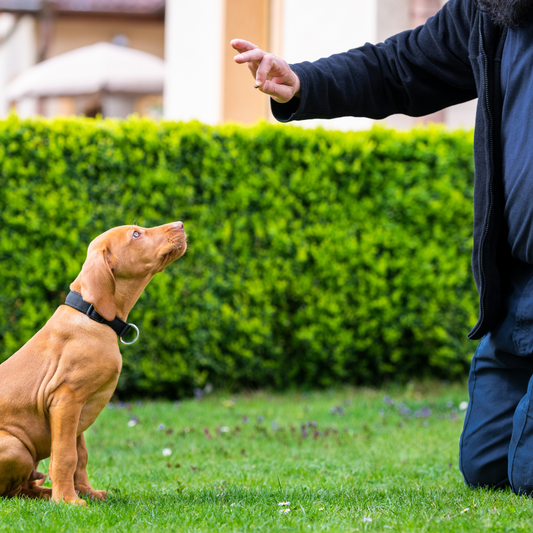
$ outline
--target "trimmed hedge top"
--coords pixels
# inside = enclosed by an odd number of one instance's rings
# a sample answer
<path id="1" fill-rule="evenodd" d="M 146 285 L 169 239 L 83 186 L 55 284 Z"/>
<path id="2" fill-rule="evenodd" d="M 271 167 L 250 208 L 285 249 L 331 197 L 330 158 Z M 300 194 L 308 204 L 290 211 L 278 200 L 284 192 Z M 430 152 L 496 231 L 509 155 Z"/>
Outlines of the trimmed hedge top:
<path id="1" fill-rule="evenodd" d="M 128 394 L 180 396 L 207 382 L 226 387 L 325 387 L 344 382 L 372 384 L 387 379 L 405 380 L 428 375 L 452 378 L 465 374 L 473 344 L 464 337 L 476 318 L 476 293 L 470 271 L 473 177 L 472 134 L 431 127 L 403 133 L 377 128 L 367 132 L 345 133 L 273 125 L 208 127 L 199 123 L 171 123 L 132 118 L 125 121 L 84 119 L 22 120 L 12 116 L 0 124 L 0 361 L 10 356 L 41 327 L 65 297 L 84 260 L 89 241 L 112 226 L 134 223 L 148 227 L 182 219 L 190 241 L 187 254 L 152 281 L 129 316 L 142 330 L 139 342 L 122 350 L 125 365 L 118 389 Z"/>

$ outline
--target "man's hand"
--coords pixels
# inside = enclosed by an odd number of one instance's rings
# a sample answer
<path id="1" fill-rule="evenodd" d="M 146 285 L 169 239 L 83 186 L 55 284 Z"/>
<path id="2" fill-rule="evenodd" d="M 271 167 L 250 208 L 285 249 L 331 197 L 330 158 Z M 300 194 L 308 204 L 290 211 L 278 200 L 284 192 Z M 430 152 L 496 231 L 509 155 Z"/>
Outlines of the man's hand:
<path id="1" fill-rule="evenodd" d="M 271 54 L 264 52 L 255 45 L 247 41 L 239 39 L 235 39 L 231 41 L 231 46 L 240 53 L 234 57 L 235 62 L 239 64 L 246 63 L 255 79 L 255 87 L 264 93 L 270 96 L 276 101 L 280 103 L 285 103 L 292 99 L 294 96 L 299 97 L 300 91 L 300 81 L 297 75 L 290 68 L 286 61 Z"/>

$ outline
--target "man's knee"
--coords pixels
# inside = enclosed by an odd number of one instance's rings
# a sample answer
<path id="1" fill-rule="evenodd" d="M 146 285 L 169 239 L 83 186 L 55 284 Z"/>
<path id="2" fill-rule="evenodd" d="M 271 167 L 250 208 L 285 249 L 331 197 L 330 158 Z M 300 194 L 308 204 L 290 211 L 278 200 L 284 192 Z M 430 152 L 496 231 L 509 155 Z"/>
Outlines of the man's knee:
<path id="1" fill-rule="evenodd" d="M 513 491 L 516 495 L 525 495 L 529 496 L 533 495 L 533 486 L 529 485 L 526 480 L 518 480 L 513 477 L 510 484 Z M 530 484 L 532 480 L 528 480 Z"/>
<path id="2" fill-rule="evenodd" d="M 503 458 L 495 458 L 485 457 L 477 453 L 470 453 L 468 447 L 461 448 L 460 469 L 466 485 L 472 488 L 501 488 L 509 485 L 507 466 L 507 457 Z"/>
<path id="3" fill-rule="evenodd" d="M 529 459 L 528 461 L 524 461 L 525 464 L 521 464 L 517 461 L 513 461 L 512 467 L 510 470 L 510 484 L 514 493 L 518 495 L 526 495 L 531 496 L 533 493 L 533 478 L 531 470 L 532 470 Z"/>

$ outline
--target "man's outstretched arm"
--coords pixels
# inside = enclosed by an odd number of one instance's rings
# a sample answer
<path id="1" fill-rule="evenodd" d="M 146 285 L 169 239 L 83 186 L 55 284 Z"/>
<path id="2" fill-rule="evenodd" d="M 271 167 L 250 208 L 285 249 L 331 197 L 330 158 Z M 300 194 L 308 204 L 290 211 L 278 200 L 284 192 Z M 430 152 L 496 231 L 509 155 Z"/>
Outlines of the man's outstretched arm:
<path id="1" fill-rule="evenodd" d="M 427 114 L 451 105 L 475 98 L 477 94 L 475 81 L 469 56 L 469 43 L 472 32 L 475 13 L 474 0 L 449 0 L 442 9 L 423 26 L 397 35 L 377 45 L 370 44 L 311 63 L 307 62 L 291 65 L 271 54 L 265 53 L 247 41 L 235 40 L 231 44 L 241 53 L 234 59 L 239 63 L 247 63 L 261 91 L 273 97 L 272 109 L 276 118 L 281 121 L 348 116 L 360 116 L 378 119 L 397 113 L 418 116 Z"/>

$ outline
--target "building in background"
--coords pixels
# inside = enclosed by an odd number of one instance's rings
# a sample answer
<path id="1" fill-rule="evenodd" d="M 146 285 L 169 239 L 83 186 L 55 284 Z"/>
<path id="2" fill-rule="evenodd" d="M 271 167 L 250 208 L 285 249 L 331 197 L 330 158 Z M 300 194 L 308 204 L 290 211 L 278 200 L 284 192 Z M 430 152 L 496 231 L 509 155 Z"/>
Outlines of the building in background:
<path id="1" fill-rule="evenodd" d="M 38 63 L 87 46 L 104 42 L 145 52 L 162 60 L 164 56 L 164 0 L 0 0 L 0 115 L 5 116 L 13 106 L 21 116 L 39 114 L 47 116 L 81 114 L 92 116 L 99 112 L 109 116 L 124 117 L 134 112 L 158 116 L 162 115 L 162 88 L 151 94 L 130 91 L 85 93 L 29 96 L 15 101 L 10 99 L 7 87 L 19 74 Z"/>
<path id="2" fill-rule="evenodd" d="M 168 0 L 31 0 L 0 0 L 0 116 L 5 116 L 13 104 L 6 89 L 20 73 L 37 63 L 100 42 L 112 43 L 148 53 L 165 60 L 164 94 L 108 94 L 106 107 L 103 93 L 94 94 L 27 97 L 16 101 L 17 112 L 23 116 L 39 113 L 48 116 L 71 114 L 94 115 L 97 111 L 112 116 L 125 116 L 132 112 L 184 121 L 194 119 L 211 124 L 229 121 L 253 123 L 261 119 L 271 120 L 268 97 L 253 89 L 253 81 L 246 67 L 235 64 L 229 41 L 237 37 L 249 40 L 291 62 L 316 59 L 359 46 L 367 42 L 378 42 L 396 33 L 419 25 L 438 10 L 445 0 Z M 442 122 L 451 127 L 474 127 L 475 102 L 469 102 L 420 119 L 396 115 L 380 122 L 393 127 L 408 128 L 420 122 Z M 368 128 L 376 121 L 349 117 L 327 121 L 306 121 L 301 126 L 313 127 L 319 124 L 329 128 L 354 130 Z"/>
<path id="3" fill-rule="evenodd" d="M 136 111 L 140 114 L 147 114 L 138 108 L 140 103 L 146 103 L 150 98 L 161 108 L 161 100 L 163 91 L 165 74 L 164 60 L 152 54 L 108 42 L 99 43 L 75 49 L 45 60 L 26 69 L 5 86 L 5 98 L 15 107 L 26 100 L 31 99 L 38 103 L 37 112 L 44 116 L 67 115 L 83 115 L 93 117 L 100 114 L 104 117 L 126 117 Z"/>

